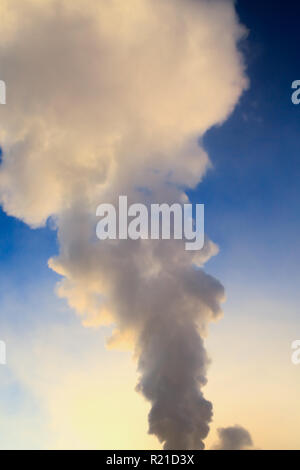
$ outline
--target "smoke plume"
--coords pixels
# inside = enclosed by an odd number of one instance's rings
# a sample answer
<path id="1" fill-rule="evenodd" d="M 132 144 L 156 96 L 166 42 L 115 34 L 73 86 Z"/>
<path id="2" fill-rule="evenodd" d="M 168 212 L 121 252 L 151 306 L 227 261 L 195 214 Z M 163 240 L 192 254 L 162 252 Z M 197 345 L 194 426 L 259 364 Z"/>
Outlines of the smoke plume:
<path id="1" fill-rule="evenodd" d="M 49 261 L 49 266 L 62 277 L 57 291 L 81 317 L 85 326 L 114 325 L 115 330 L 109 343 L 112 347 L 125 340 L 134 349 L 138 364 L 139 380 L 137 388 L 150 401 L 149 432 L 155 434 L 166 449 L 203 449 L 212 416 L 212 404 L 203 397 L 208 359 L 202 342 L 208 325 L 221 315 L 220 304 L 224 297 L 223 285 L 202 270 L 204 263 L 219 250 L 208 238 L 201 252 L 186 252 L 181 241 L 100 241 L 95 238 L 96 208 L 101 202 L 116 203 L 120 194 L 127 195 L 129 202 L 171 203 L 187 201 L 186 190 L 195 187 L 202 179 L 210 165 L 209 157 L 199 142 L 208 129 L 223 122 L 230 115 L 247 85 L 243 64 L 237 46 L 245 31 L 239 24 L 232 0 L 46 0 L 0 0 L 1 21 L 0 76 L 7 84 L 7 104 L 0 108 L 1 121 L 0 142 L 3 152 L 0 176 L 0 200 L 5 211 L 33 227 L 42 227 L 50 219 L 57 230 L 60 254 Z"/>
<path id="2" fill-rule="evenodd" d="M 251 436 L 247 430 L 240 426 L 236 425 L 231 427 L 225 428 L 218 428 L 219 441 L 214 447 L 215 450 L 245 450 L 249 449 L 253 446 L 253 442 Z"/>

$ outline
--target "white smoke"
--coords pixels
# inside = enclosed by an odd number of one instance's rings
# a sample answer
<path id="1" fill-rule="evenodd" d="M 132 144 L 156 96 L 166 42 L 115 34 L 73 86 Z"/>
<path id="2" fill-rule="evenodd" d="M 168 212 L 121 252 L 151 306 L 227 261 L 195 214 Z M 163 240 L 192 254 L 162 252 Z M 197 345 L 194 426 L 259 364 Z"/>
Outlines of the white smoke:
<path id="1" fill-rule="evenodd" d="M 150 432 L 156 434 L 165 448 L 202 449 L 212 416 L 212 404 L 203 398 L 202 388 L 206 381 L 207 358 L 203 344 L 203 335 L 209 322 L 218 318 L 224 293 L 220 283 L 203 272 L 202 266 L 218 249 L 208 239 L 202 252 L 186 252 L 181 241 L 128 241 L 100 242 L 95 238 L 96 208 L 101 202 L 116 202 L 119 195 L 126 194 L 130 202 L 182 202 L 187 200 L 184 190 L 197 186 L 210 164 L 207 154 L 198 142 L 209 128 L 223 122 L 231 113 L 247 83 L 237 45 L 244 32 L 237 19 L 232 0 L 206 0 L 65 0 L 0 0 L 0 11 L 5 21 L 1 34 L 0 63 L 1 78 L 7 83 L 7 105 L 0 108 L 1 124 L 0 139 L 3 155 L 0 176 L 0 198 L 5 211 L 34 227 L 43 226 L 50 216 L 57 226 L 60 252 L 48 265 L 63 277 L 57 291 L 82 317 L 85 325 L 113 324 L 117 326 L 110 345 L 130 337 L 138 359 L 139 381 L 138 388 L 152 404 L 149 420 Z"/>

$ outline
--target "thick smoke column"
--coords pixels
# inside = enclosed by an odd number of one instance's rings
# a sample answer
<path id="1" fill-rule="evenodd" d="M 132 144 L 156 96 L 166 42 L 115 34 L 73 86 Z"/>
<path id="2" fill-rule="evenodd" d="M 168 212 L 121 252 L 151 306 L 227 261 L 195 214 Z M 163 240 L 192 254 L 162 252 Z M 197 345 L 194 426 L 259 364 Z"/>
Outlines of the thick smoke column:
<path id="1" fill-rule="evenodd" d="M 206 371 L 207 359 L 202 340 L 198 333 L 195 322 L 188 320 L 183 324 L 177 318 L 162 318 L 153 325 L 149 325 L 142 338 L 143 343 L 141 356 L 139 362 L 142 377 L 139 384 L 139 388 L 152 403 L 152 408 L 149 416 L 150 432 L 156 435 L 164 444 L 164 449 L 191 449 L 204 448 L 203 439 L 207 436 L 209 429 L 208 425 L 212 417 L 212 404 L 204 398 L 199 388 L 206 383 Z M 177 314 L 185 314 L 184 310 Z"/>
<path id="2" fill-rule="evenodd" d="M 203 336 L 209 322 L 218 318 L 224 293 L 220 283 L 202 271 L 203 264 L 218 251 L 209 239 L 201 252 L 186 252 L 181 241 L 100 241 L 95 238 L 96 208 L 101 202 L 116 202 L 120 194 L 128 195 L 129 202 L 171 203 L 188 201 L 184 190 L 195 187 L 201 180 L 210 164 L 208 156 L 198 142 L 210 127 L 223 122 L 232 111 L 247 84 L 237 44 L 244 32 L 237 19 L 232 1 L 216 0 L 47 0 L 0 0 L 2 20 L 0 63 L 1 78 L 7 83 L 7 105 L 0 108 L 2 127 L 0 134 L 0 144 L 4 151 L 0 175 L 0 198 L 5 211 L 34 227 L 43 226 L 50 216 L 57 227 L 60 252 L 48 265 L 63 277 L 57 291 L 81 317 L 85 325 L 115 324 L 116 329 L 110 341 L 111 346 L 129 337 L 138 359 L 139 380 L 138 388 L 152 404 L 149 418 L 150 432 L 155 434 L 167 449 L 203 449 L 212 416 L 212 405 L 203 396 L 208 361 L 203 344 Z"/>

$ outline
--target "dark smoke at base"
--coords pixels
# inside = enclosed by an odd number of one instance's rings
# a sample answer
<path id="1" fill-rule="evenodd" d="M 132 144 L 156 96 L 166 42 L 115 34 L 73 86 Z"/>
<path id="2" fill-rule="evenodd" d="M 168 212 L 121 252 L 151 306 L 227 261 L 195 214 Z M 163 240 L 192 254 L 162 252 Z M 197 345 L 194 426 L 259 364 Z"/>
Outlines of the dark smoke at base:
<path id="1" fill-rule="evenodd" d="M 206 371 L 209 362 L 197 324 L 197 318 L 204 320 L 206 310 L 214 309 L 213 313 L 217 316 L 220 310 L 216 299 L 221 299 L 224 293 L 221 285 L 215 280 L 201 271 L 197 271 L 192 268 L 189 273 L 189 283 L 194 282 L 195 289 L 191 289 L 189 295 L 193 297 L 193 302 L 185 305 L 180 300 L 180 295 L 184 296 L 184 292 L 180 292 L 180 288 L 175 286 L 174 294 L 168 298 L 168 312 L 164 315 L 157 315 L 146 325 L 139 340 L 139 346 L 140 354 L 138 366 L 141 376 L 138 388 L 151 403 L 152 407 L 149 416 L 149 432 L 156 435 L 163 444 L 165 449 L 205 449 L 203 440 L 207 437 L 209 430 L 209 424 L 212 418 L 212 404 L 204 398 L 201 388 L 206 384 Z M 205 283 L 207 288 L 206 296 L 202 295 Z M 158 309 L 167 307 L 157 305 Z"/>
<path id="2" fill-rule="evenodd" d="M 194 326 L 186 325 L 185 329 L 178 330 L 176 334 L 168 336 L 168 330 L 162 330 L 161 336 L 163 336 L 164 346 L 160 356 L 161 363 L 159 373 L 149 367 L 149 354 L 156 354 L 155 345 L 158 338 L 149 339 L 148 348 L 139 360 L 139 370 L 145 370 L 138 388 L 153 405 L 149 414 L 149 433 L 156 435 L 163 444 L 165 449 L 205 449 L 203 440 L 207 437 L 209 430 L 209 424 L 212 418 L 212 404 L 203 397 L 200 387 L 205 385 L 206 355 L 200 336 L 196 333 Z M 177 368 L 183 362 L 181 354 L 189 363 L 190 367 Z M 194 343 L 192 348 L 190 342 Z"/>

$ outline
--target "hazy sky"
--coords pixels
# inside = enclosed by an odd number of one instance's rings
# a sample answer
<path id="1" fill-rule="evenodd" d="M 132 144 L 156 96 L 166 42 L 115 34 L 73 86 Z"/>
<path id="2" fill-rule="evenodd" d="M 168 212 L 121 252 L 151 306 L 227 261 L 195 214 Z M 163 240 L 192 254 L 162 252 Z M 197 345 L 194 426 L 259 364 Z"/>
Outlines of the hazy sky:
<path id="1" fill-rule="evenodd" d="M 7 2 L 0 0 L 0 7 L 9 15 L 2 36 L 4 54 L 0 55 L 0 79 L 10 76 L 6 108 L 1 107 L 1 125 L 7 117 L 1 139 L 12 142 L 14 133 L 18 134 L 18 145 L 27 131 L 29 136 L 23 147 L 13 146 L 12 165 L 5 169 L 6 209 L 0 213 L 0 339 L 7 343 L 7 366 L 0 366 L 0 448 L 79 448 L 146 449 L 162 447 L 156 437 L 147 434 L 149 403 L 134 390 L 137 382 L 136 363 L 127 345 L 108 349 L 106 343 L 114 327 L 99 325 L 95 304 L 84 298 L 86 266 L 76 286 L 79 296 L 67 282 L 63 288 L 70 305 L 54 293 L 63 273 L 70 283 L 81 262 L 67 258 L 72 246 L 66 220 L 76 227 L 86 218 L 79 195 L 84 182 L 81 175 L 93 184 L 98 183 L 94 169 L 93 146 L 101 147 L 101 159 L 97 164 L 104 167 L 111 141 L 107 136 L 116 121 L 126 136 L 124 145 L 116 156 L 120 159 L 131 150 L 133 158 L 120 177 L 118 173 L 107 195 L 114 194 L 115 189 L 130 187 L 133 171 L 143 187 L 148 179 L 141 169 L 153 156 L 162 173 L 171 166 L 176 184 L 187 184 L 189 200 L 205 204 L 206 234 L 221 250 L 205 264 L 205 271 L 224 284 L 226 295 L 223 318 L 208 327 L 205 343 L 211 361 L 204 390 L 205 398 L 213 403 L 214 415 L 210 433 L 205 441 L 207 449 L 214 445 L 219 427 L 241 425 L 249 431 L 255 446 L 262 449 L 300 449 L 300 408 L 299 403 L 300 367 L 291 364 L 291 342 L 300 338 L 299 295 L 299 209 L 300 189 L 299 136 L 300 108 L 291 103 L 291 83 L 300 77 L 298 14 L 300 10 L 293 1 L 272 2 L 272 7 L 257 1 L 239 0 L 235 6 L 239 19 L 249 32 L 238 44 L 247 70 L 240 69 L 231 41 L 226 50 L 227 58 L 222 64 L 218 41 L 210 43 L 212 64 L 205 82 L 195 75 L 191 84 L 192 92 L 178 98 L 178 111 L 171 94 L 158 118 L 154 110 L 162 98 L 158 92 L 154 102 L 145 98 L 140 107 L 144 87 L 129 88 L 130 100 L 121 95 L 111 99 L 112 111 L 104 89 L 95 101 L 88 91 L 78 101 L 78 107 L 108 126 L 98 138 L 97 125 L 81 124 L 79 111 L 70 108 L 70 103 L 80 87 L 79 79 L 64 99 L 64 89 L 72 78 L 72 68 L 64 70 L 62 91 L 56 94 L 50 65 L 42 74 L 41 82 L 51 89 L 40 107 L 35 95 L 42 96 L 37 82 L 27 95 L 20 85 L 26 64 L 20 64 L 23 44 L 13 48 L 9 42 L 9 27 L 21 31 L 22 25 L 15 26 L 6 9 Z M 174 151 L 181 135 L 197 134 L 198 103 L 205 99 L 207 87 L 211 91 L 199 119 L 200 154 L 196 158 L 184 147 L 164 165 L 160 163 L 157 142 L 162 142 L 163 152 Z M 179 35 L 172 36 L 163 53 L 173 56 L 173 46 L 179 57 L 153 72 L 153 81 L 161 77 L 168 83 L 168 69 L 181 70 L 181 29 Z M 45 169 L 37 163 L 40 141 L 40 130 L 42 138 L 58 137 L 57 147 L 44 148 Z M 51 221 L 41 228 L 32 228 L 47 219 L 50 213 L 60 214 L 60 241 Z M 205 11 L 213 28 L 222 35 L 222 14 L 217 9 L 214 14 Z M 151 124 L 153 133 L 133 141 L 141 122 Z M 36 117 L 44 108 L 48 112 L 44 122 L 53 126 L 51 136 Z M 44 55 L 43 49 L 35 48 L 29 62 L 36 66 Z M 161 182 L 156 184 L 156 194 L 179 198 L 177 192 L 168 194 Z M 93 42 L 93 33 L 74 38 L 89 47 Z M 72 219 L 66 199 L 82 214 L 82 219 Z M 193 50 L 182 67 L 198 66 Z M 132 112 L 133 131 L 124 120 L 123 109 Z M 81 154 L 90 159 L 88 169 L 77 164 Z M 153 63 L 156 50 L 149 41 L 145 46 Z M 177 0 L 183 11 L 197 0 Z M 64 37 L 63 21 L 57 20 L 57 37 Z M 53 270 L 48 269 L 48 259 L 60 253 Z M 67 138 L 57 133 L 56 123 L 65 125 Z M 61 46 L 50 41 L 45 50 L 57 52 Z M 236 41 L 238 34 L 235 21 L 227 17 Z M 73 156 L 73 167 L 64 164 L 69 148 Z M 97 264 L 107 267 L 108 261 L 100 252 Z M 90 312 L 83 322 L 80 314 L 82 305 Z M 174 81 L 172 92 L 182 89 L 182 83 Z M 136 50 L 139 61 L 147 63 L 142 51 Z M 29 88 L 31 77 L 29 71 L 23 81 Z M 76 140 L 76 133 L 82 126 L 84 137 Z M 135 41 L 124 28 L 125 41 Z M 104 61 L 107 68 L 114 65 L 107 56 Z M 94 61 L 91 69 L 97 76 L 98 64 Z M 23 167 L 18 155 L 28 155 Z M 105 30 L 107 42 L 114 30 Z M 126 68 L 125 79 L 130 80 L 130 67 Z M 114 295 L 114 307 L 123 301 Z M 76 65 L 78 50 L 70 60 Z M 212 164 L 208 170 L 205 150 Z M 35 13 L 43 18 L 43 6 Z M 238 85 L 230 87 L 231 80 L 236 78 Z M 52 63 L 50 54 L 42 64 Z M 110 76 L 108 71 L 103 80 L 103 87 Z M 87 279 L 93 286 L 96 280 L 92 276 Z M 191 34 L 199 34 L 195 23 Z M 84 58 L 80 64 L 90 69 Z M 89 1 L 86 8 L 93 8 L 93 1 Z M 248 76 L 249 90 L 243 79 Z M 141 152 L 144 158 L 142 164 L 138 158 Z M 56 179 L 57 168 L 62 176 Z"/>

